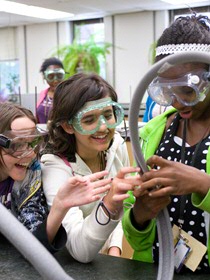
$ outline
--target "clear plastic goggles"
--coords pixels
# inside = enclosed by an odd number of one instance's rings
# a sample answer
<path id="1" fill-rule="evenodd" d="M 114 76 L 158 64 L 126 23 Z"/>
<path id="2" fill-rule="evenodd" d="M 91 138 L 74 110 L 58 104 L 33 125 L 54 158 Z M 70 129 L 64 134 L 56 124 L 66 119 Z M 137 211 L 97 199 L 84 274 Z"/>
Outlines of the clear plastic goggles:
<path id="1" fill-rule="evenodd" d="M 105 98 L 94 101 L 87 102 L 83 108 L 75 115 L 76 116 L 67 123 L 71 124 L 75 129 L 75 130 L 81 134 L 87 135 L 92 134 L 99 130 L 101 125 L 104 124 L 109 128 L 116 128 L 122 121 L 124 117 L 124 114 L 123 109 L 120 104 L 119 104 L 115 102 L 110 98 Z"/>
<path id="2" fill-rule="evenodd" d="M 45 78 L 48 82 L 52 82 L 56 80 L 59 81 L 63 81 L 65 76 L 65 72 L 64 69 L 60 68 L 55 68 L 57 69 L 49 69 L 44 72 L 44 76 Z"/>
<path id="3" fill-rule="evenodd" d="M 200 70 L 193 71 L 177 79 L 168 79 L 160 77 L 156 77 L 151 83 L 148 88 L 148 93 L 153 100 L 158 104 L 162 106 L 168 106 L 172 105 L 175 99 L 180 103 L 185 106 L 193 106 L 199 102 L 204 100 L 210 88 L 210 83 L 208 79 L 210 73 L 204 69 Z"/>
<path id="4" fill-rule="evenodd" d="M 45 136 L 49 133 L 45 130 L 40 129 L 42 128 L 37 127 L 33 129 L 23 130 L 13 130 L 7 131 L 3 134 L 0 134 L 0 147 L 2 147 L 6 153 L 16 158 L 22 158 L 27 156 L 33 152 L 33 150 L 36 154 L 42 146 L 43 147 Z"/>

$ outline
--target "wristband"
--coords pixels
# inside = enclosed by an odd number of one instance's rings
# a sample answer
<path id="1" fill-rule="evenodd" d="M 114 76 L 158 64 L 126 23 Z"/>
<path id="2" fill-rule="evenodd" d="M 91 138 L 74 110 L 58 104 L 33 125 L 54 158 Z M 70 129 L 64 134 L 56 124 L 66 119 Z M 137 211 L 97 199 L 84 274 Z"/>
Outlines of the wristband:
<path id="1" fill-rule="evenodd" d="M 107 225 L 110 221 L 112 216 L 115 217 L 119 212 L 116 210 L 115 212 L 111 212 L 106 206 L 104 203 L 103 198 L 102 199 L 99 203 L 96 210 L 95 217 L 98 224 L 103 225 Z M 105 209 L 106 212 L 108 216 L 108 221 L 104 223 L 99 222 L 98 217 L 98 211 L 101 206 L 104 210 Z"/>

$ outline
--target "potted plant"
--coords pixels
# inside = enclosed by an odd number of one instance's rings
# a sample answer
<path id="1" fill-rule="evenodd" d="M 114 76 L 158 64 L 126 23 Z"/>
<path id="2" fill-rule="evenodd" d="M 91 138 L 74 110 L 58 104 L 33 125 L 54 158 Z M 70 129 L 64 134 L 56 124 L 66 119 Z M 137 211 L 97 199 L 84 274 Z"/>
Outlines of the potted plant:
<path id="1" fill-rule="evenodd" d="M 56 53 L 58 57 L 62 60 L 65 70 L 68 74 L 66 75 L 71 76 L 79 72 L 94 72 L 100 75 L 100 59 L 105 60 L 106 54 L 110 54 L 109 49 L 112 45 L 109 43 L 96 43 L 94 39 L 94 35 L 91 35 L 87 41 L 83 43 L 78 43 L 77 37 L 73 40 L 72 44 L 59 47 Z"/>

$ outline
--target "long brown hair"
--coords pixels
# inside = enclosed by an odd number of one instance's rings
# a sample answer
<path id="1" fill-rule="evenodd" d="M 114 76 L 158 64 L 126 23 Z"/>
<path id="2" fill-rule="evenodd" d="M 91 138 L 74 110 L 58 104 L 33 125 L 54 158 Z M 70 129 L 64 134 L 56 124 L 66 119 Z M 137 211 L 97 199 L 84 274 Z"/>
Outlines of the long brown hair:
<path id="1" fill-rule="evenodd" d="M 73 118 L 78 111 L 83 107 L 86 102 L 100 99 L 107 96 L 111 97 L 113 101 L 117 102 L 117 95 L 115 91 L 112 86 L 107 83 L 103 78 L 96 74 L 91 74 L 79 73 L 72 76 L 68 79 L 60 83 L 57 87 L 55 91 L 53 106 L 51 113 L 50 120 L 49 130 L 50 140 L 50 145 L 49 150 L 46 150 L 46 154 L 48 152 L 56 154 L 62 154 L 68 157 L 69 161 L 75 161 L 76 146 L 76 142 L 75 135 L 66 133 L 62 127 L 59 123 L 67 121 Z"/>

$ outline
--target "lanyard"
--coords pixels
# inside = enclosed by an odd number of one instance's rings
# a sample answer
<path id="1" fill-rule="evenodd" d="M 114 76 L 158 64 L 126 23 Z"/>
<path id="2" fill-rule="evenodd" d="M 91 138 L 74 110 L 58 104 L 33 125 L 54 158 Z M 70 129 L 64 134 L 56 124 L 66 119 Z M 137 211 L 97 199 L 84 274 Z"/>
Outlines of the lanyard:
<path id="1" fill-rule="evenodd" d="M 187 198 L 190 197 L 190 193 L 189 195 L 185 195 L 181 196 L 180 209 L 179 217 L 178 221 L 181 229 L 184 222 L 184 211 L 186 203 Z M 185 151 L 186 143 L 187 125 L 187 119 L 184 120 L 183 135 L 182 139 L 183 138 L 181 150 L 181 163 L 185 164 Z M 191 161 L 189 165 L 192 166 L 194 166 L 196 157 L 201 144 L 203 140 L 203 136 L 202 138 L 198 143 L 196 146 L 194 153 L 192 156 L 192 157 Z"/>

